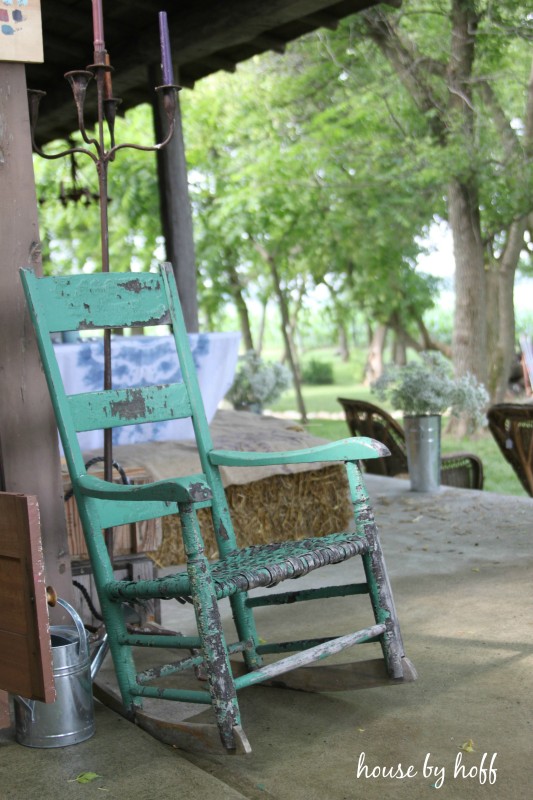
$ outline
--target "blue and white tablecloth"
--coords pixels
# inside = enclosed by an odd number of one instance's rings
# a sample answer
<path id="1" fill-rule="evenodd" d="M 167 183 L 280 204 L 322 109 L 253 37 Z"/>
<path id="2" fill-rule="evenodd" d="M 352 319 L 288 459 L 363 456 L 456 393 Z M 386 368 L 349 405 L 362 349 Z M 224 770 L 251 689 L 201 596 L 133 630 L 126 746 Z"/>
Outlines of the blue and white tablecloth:
<path id="1" fill-rule="evenodd" d="M 129 388 L 157 384 L 166 384 L 181 381 L 181 374 L 172 336 L 131 336 L 127 337 L 112 337 L 112 362 L 113 388 Z M 208 423 L 212 420 L 218 405 L 233 382 L 237 361 L 240 337 L 239 333 L 188 334 L 202 394 Z M 72 344 L 55 344 L 55 351 L 67 394 L 73 394 L 102 390 L 104 370 L 103 339 L 91 341 L 87 340 Z M 194 439 L 191 421 L 187 419 L 165 422 L 125 426 L 113 430 L 113 441 L 116 445 L 150 441 Z M 90 431 L 79 434 L 80 445 L 83 451 L 103 448 L 103 431 Z"/>

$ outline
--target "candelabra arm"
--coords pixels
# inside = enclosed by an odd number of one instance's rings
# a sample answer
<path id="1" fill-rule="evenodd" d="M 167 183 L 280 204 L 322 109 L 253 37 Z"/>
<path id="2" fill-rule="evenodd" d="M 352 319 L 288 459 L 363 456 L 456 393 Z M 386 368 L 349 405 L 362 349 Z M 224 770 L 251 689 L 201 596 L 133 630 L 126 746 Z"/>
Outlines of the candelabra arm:
<path id="1" fill-rule="evenodd" d="M 108 152 L 106 156 L 107 160 L 113 160 L 115 153 L 122 149 L 133 149 L 148 152 L 158 151 L 166 146 L 172 138 L 174 131 L 174 123 L 171 123 L 169 131 L 167 135 L 163 141 L 154 145 L 147 146 L 130 143 L 124 143 L 115 146 L 110 150 Z"/>
<path id="2" fill-rule="evenodd" d="M 97 159 L 92 152 L 83 148 L 69 148 L 60 152 L 51 154 L 46 153 L 36 144 L 35 135 L 39 113 L 40 102 L 47 93 L 39 90 L 27 89 L 29 107 L 30 129 L 32 146 L 32 150 L 41 157 L 50 160 L 59 158 L 76 153 L 80 153 L 90 156 L 96 164 Z"/>
<path id="3" fill-rule="evenodd" d="M 89 70 L 74 70 L 66 73 L 64 77 L 69 83 L 71 87 L 77 111 L 78 127 L 83 139 L 86 144 L 94 146 L 99 151 L 99 144 L 98 140 L 88 135 L 85 127 L 84 110 L 86 95 L 88 85 L 93 78 L 93 73 Z"/>
<path id="4" fill-rule="evenodd" d="M 156 87 L 156 92 L 163 92 L 163 106 L 167 115 L 168 125 L 168 131 L 166 136 L 161 142 L 154 145 L 146 146 L 130 143 L 123 143 L 119 145 L 114 145 L 107 154 L 107 160 L 113 160 L 116 152 L 126 148 L 149 152 L 157 151 L 163 148 L 169 143 L 173 136 L 175 128 L 176 100 L 176 95 L 181 87 L 173 84 Z"/>
<path id="5" fill-rule="evenodd" d="M 66 149 L 57 153 L 49 154 L 44 151 L 36 144 L 32 133 L 32 148 L 35 153 L 41 157 L 48 160 L 52 160 L 70 155 L 73 155 L 77 153 L 83 154 L 89 156 L 95 164 L 98 162 L 98 158 L 90 151 L 84 148 L 79 147 Z"/>

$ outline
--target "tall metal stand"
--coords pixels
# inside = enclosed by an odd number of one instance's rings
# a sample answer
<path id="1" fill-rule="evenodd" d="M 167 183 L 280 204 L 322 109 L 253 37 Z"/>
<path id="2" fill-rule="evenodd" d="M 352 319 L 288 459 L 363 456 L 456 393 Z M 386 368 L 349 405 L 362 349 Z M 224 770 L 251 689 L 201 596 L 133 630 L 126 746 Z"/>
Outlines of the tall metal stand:
<path id="1" fill-rule="evenodd" d="M 155 87 L 155 91 L 162 93 L 164 110 L 168 121 L 167 135 L 160 143 L 145 146 L 131 143 L 115 144 L 115 118 L 121 99 L 113 96 L 112 81 L 113 68 L 104 44 L 103 29 L 102 0 L 93 0 L 94 62 L 84 70 L 69 71 L 64 76 L 70 84 L 77 111 L 78 129 L 86 146 L 75 146 L 52 154 L 44 152 L 35 142 L 35 132 L 39 115 L 40 103 L 46 92 L 28 89 L 31 135 L 34 152 L 46 159 L 54 159 L 81 154 L 91 158 L 97 170 L 99 190 L 101 249 L 101 270 L 109 273 L 108 168 L 118 151 L 124 149 L 147 151 L 158 151 L 169 143 L 174 133 L 176 109 L 176 95 L 180 87 L 173 83 L 173 77 L 166 14 L 162 11 L 159 15 L 163 84 Z M 87 90 L 91 81 L 95 81 L 97 94 L 97 113 L 96 136 L 90 136 L 87 131 L 84 112 Z M 104 390 L 112 389 L 111 342 L 111 329 L 104 329 Z M 112 445 L 112 429 L 105 429 L 104 434 L 104 480 L 112 481 L 113 460 Z M 106 533 L 106 543 L 111 559 L 113 558 L 113 532 L 111 528 Z"/>

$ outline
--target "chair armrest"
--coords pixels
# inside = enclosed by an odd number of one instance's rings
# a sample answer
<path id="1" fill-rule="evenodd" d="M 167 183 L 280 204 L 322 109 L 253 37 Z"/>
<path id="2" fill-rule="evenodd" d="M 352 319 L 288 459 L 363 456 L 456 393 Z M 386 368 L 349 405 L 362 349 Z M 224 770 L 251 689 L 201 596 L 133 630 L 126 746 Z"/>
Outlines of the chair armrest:
<path id="1" fill-rule="evenodd" d="M 212 493 L 203 474 L 159 481 L 147 484 L 137 485 L 127 485 L 110 483 L 94 476 L 85 474 L 73 481 L 81 493 L 86 496 L 105 500 L 130 501 L 199 502 L 211 499 Z"/>
<path id="2" fill-rule="evenodd" d="M 209 459 L 212 464 L 227 466 L 239 466 L 244 467 L 322 462 L 355 461 L 386 456 L 390 454 L 389 450 L 378 441 L 365 437 L 354 437 L 309 448 L 290 451 L 258 452 L 251 452 L 220 450 L 212 450 L 209 454 Z"/>

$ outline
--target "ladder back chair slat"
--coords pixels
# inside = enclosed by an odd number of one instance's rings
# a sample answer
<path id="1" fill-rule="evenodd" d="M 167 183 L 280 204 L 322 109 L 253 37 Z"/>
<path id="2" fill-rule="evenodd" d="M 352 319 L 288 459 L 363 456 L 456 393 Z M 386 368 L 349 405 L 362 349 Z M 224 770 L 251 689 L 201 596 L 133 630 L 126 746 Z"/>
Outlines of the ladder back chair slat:
<path id="1" fill-rule="evenodd" d="M 151 273 L 97 273 L 89 275 L 77 275 L 45 278 L 39 291 L 41 311 L 50 332 L 78 330 L 89 330 L 109 328 L 136 327 L 169 323 L 168 306 L 162 281 L 159 275 Z"/>
<path id="2" fill-rule="evenodd" d="M 186 386 L 182 384 L 169 384 L 85 393 L 68 396 L 68 402 L 76 431 L 81 432 L 138 424 L 150 423 L 190 417 L 192 410 Z"/>

